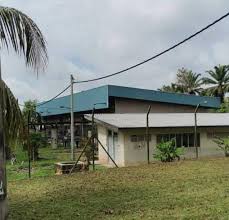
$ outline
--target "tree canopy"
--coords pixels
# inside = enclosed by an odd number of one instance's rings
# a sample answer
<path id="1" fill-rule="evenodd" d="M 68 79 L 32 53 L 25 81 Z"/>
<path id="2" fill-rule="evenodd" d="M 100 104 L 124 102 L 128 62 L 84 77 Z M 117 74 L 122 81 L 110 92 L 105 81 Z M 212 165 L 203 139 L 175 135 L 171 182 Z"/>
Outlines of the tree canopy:
<path id="1" fill-rule="evenodd" d="M 225 95 L 228 91 L 229 93 L 229 65 L 217 65 L 219 66 L 215 66 L 213 70 L 205 71 L 209 75 L 201 78 L 201 74 L 194 73 L 192 70 L 189 70 L 184 68 L 178 69 L 175 82 L 170 84 L 171 85 L 163 85 L 161 89 L 159 89 L 160 91 L 182 93 L 199 95 L 212 96 L 219 97 L 222 104 L 225 100 L 226 102 Z"/>

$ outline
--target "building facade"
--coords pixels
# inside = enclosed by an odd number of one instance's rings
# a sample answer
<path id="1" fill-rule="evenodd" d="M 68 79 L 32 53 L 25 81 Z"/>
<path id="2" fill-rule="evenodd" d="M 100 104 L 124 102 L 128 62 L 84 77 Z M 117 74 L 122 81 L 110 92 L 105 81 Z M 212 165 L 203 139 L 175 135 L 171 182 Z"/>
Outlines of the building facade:
<path id="1" fill-rule="evenodd" d="M 174 93 L 168 93 L 159 91 L 110 85 L 106 85 L 74 94 L 74 108 L 75 134 L 75 141 L 77 146 L 80 138 L 87 135 L 88 131 L 90 131 L 90 126 L 84 118 L 84 114 L 91 114 L 94 107 L 96 113 L 111 114 L 126 113 L 146 113 L 150 105 L 151 107 L 151 113 L 189 113 L 194 112 L 198 104 L 199 106 L 198 112 L 207 112 L 220 107 L 220 98 L 208 97 Z M 60 144 L 65 144 L 70 141 L 70 96 L 65 96 L 53 100 L 49 102 L 39 103 L 36 111 L 42 116 L 43 122 L 47 124 L 46 129 L 50 137 L 50 141 L 55 149 Z"/>
<path id="2" fill-rule="evenodd" d="M 116 163 L 120 166 L 124 166 L 135 165 L 147 162 L 146 126 L 145 114 L 128 114 L 102 115 L 103 114 L 94 116 L 97 123 L 98 133 L 98 137 Z M 194 146 L 194 115 L 189 113 L 183 113 L 179 114 L 173 113 L 171 114 L 150 114 L 149 144 L 150 156 L 150 161 L 155 161 L 154 157 L 156 146 L 159 142 L 175 139 L 177 147 L 184 147 L 185 155 L 182 157 L 187 158 L 196 158 L 196 150 Z M 199 157 L 213 157 L 224 156 L 224 152 L 220 149 L 214 141 L 216 137 L 229 137 L 229 114 L 215 113 L 199 113 L 198 118 L 197 139 L 198 153 Z M 112 161 L 101 147 L 99 147 L 99 163 L 107 165 L 113 165 Z M 91 116 L 87 116 L 89 120 Z"/>

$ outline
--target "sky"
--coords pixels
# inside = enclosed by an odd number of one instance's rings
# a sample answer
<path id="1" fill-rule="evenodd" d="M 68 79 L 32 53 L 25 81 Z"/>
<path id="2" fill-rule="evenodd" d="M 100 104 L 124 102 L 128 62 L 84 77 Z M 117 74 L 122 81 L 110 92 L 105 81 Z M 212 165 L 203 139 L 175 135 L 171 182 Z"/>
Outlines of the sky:
<path id="1" fill-rule="evenodd" d="M 16 8 L 24 12 L 34 20 L 41 30 L 46 40 L 49 58 L 49 63 L 45 72 L 40 72 L 38 77 L 31 69 L 26 68 L 23 57 L 18 57 L 11 49 L 8 53 L 4 48 L 1 52 L 3 78 L 21 103 L 30 99 L 44 101 L 54 96 L 70 84 L 70 74 L 73 74 L 76 80 L 83 80 L 101 76 L 115 72 L 148 58 L 178 42 L 229 11 L 229 0 L 172 0 L 140 0 L 64 0 L 0 0 L 0 5 Z M 175 80 L 177 69 L 184 67 L 190 69 L 194 72 L 204 74 L 218 64 L 229 64 L 229 16 L 227 18 L 189 42 L 174 50 L 144 65 L 117 76 L 95 82 L 74 85 L 74 91 L 77 92 L 107 84 L 150 89 L 156 89 Z M 68 90 L 64 95 L 70 94 Z"/>

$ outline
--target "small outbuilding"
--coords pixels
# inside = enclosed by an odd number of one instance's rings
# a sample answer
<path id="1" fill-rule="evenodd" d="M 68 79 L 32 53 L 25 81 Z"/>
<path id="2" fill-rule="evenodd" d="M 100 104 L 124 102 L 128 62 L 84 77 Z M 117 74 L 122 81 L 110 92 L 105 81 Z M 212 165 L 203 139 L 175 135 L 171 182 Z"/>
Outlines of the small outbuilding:
<path id="1" fill-rule="evenodd" d="M 95 121 L 97 125 L 98 138 L 105 147 L 111 156 L 119 166 L 124 166 L 135 165 L 147 162 L 146 126 L 146 114 L 139 113 L 137 114 L 95 114 Z M 168 140 L 175 138 L 177 147 L 185 146 L 185 158 L 195 158 L 194 135 L 194 128 L 195 122 L 193 113 L 153 113 L 149 115 L 150 162 L 154 160 L 153 155 L 154 154 L 156 145 L 163 140 Z M 225 137 L 229 136 L 229 113 L 197 113 L 197 141 L 199 157 L 213 157 L 224 156 L 224 154 L 218 147 L 214 141 L 214 137 Z M 98 151 L 99 161 L 102 164 L 112 165 L 112 162 L 100 146 Z M 92 115 L 84 115 L 89 120 L 91 120 Z"/>

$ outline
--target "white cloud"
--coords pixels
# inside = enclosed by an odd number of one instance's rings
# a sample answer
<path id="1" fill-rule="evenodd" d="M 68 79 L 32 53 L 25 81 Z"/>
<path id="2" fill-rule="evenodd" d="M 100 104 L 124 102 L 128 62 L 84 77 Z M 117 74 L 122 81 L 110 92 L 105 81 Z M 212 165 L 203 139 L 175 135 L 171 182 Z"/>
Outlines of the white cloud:
<path id="1" fill-rule="evenodd" d="M 50 60 L 49 66 L 45 74 L 40 74 L 38 80 L 33 72 L 25 68 L 23 60 L 13 55 L 2 54 L 3 58 L 3 76 L 15 94 L 21 102 L 30 98 L 45 100 L 55 95 L 69 83 L 69 76 L 71 72 L 79 79 L 87 79 L 111 73 L 136 63 L 155 54 L 177 42 L 225 13 L 229 9 L 227 0 L 212 1 L 204 0 L 196 1 L 188 0 L 158 1 L 144 0 L 140 1 L 134 0 L 103 0 L 99 1 L 87 0 L 82 1 L 78 0 L 9 0 L 0 2 L 4 5 L 20 9 L 34 19 L 44 34 L 48 43 L 48 49 Z M 153 61 L 119 76 L 97 82 L 79 85 L 75 86 L 77 91 L 105 84 L 113 84 L 145 88 L 156 89 L 173 80 L 178 68 L 187 67 L 199 73 L 203 73 L 217 64 L 228 64 L 229 50 L 228 51 L 229 17 L 224 21 L 177 49 Z"/>

